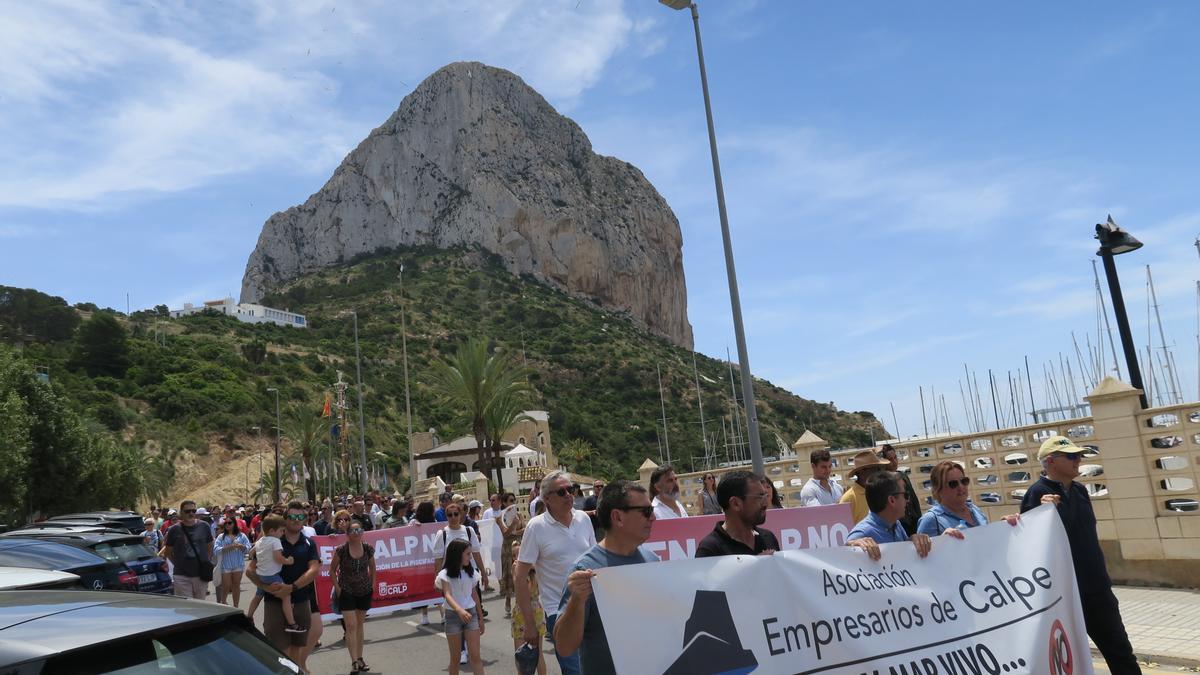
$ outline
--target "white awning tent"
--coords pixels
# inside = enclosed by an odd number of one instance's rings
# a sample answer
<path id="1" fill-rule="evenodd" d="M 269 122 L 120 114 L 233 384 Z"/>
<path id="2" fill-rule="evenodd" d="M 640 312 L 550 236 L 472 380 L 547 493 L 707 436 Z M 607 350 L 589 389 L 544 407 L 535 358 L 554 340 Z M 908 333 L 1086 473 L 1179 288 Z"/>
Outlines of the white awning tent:
<path id="1" fill-rule="evenodd" d="M 511 450 L 503 453 L 507 466 L 517 468 L 527 466 L 534 466 L 540 464 L 541 454 L 523 444 L 519 444 Z"/>

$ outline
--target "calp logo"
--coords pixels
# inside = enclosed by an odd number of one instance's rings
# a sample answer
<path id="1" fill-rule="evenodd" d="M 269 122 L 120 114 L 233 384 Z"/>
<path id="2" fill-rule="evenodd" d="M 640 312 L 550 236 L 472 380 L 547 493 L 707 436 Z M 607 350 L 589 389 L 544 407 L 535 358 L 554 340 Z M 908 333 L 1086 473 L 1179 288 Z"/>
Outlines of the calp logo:
<path id="1" fill-rule="evenodd" d="M 725 593 L 720 591 L 701 591 L 696 592 L 692 612 L 685 625 L 682 653 L 663 675 L 743 675 L 754 670 L 758 664 L 752 651 L 743 648 L 732 618 Z"/>
<path id="2" fill-rule="evenodd" d="M 1055 620 L 1049 635 L 1049 658 L 1050 674 L 1055 675 L 1072 675 L 1073 669 L 1073 657 L 1071 647 L 1067 633 L 1060 620 Z"/>

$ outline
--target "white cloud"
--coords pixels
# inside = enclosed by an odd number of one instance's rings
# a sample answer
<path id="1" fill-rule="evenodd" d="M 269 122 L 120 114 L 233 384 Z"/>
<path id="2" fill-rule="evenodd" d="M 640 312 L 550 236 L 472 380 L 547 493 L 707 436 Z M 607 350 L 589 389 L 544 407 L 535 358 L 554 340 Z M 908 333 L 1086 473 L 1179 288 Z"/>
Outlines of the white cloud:
<path id="1" fill-rule="evenodd" d="M 274 164 L 326 174 L 378 119 L 351 119 L 356 112 L 342 100 L 344 76 L 358 65 L 377 73 L 380 62 L 397 64 L 387 76 L 413 84 L 450 60 L 480 60 L 514 71 L 556 104 L 567 107 L 599 80 L 607 63 L 626 43 L 634 27 L 621 2 L 547 3 L 526 0 L 502 3 L 478 2 L 385 3 L 247 2 L 190 10 L 183 6 L 29 3 L 9 8 L 0 29 L 0 87 L 5 105 L 0 108 L 0 134 L 11 140 L 0 149 L 0 206 L 91 208 L 120 193 L 172 192 L 196 187 L 216 178 Z M 642 26 L 639 41 L 653 43 L 653 26 Z"/>

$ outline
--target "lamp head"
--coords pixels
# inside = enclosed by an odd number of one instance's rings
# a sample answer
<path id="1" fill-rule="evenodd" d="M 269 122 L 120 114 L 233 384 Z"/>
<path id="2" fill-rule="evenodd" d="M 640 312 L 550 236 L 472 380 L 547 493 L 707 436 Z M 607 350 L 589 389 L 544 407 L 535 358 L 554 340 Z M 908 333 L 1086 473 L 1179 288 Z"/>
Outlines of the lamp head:
<path id="1" fill-rule="evenodd" d="M 1139 249 L 1144 244 L 1120 228 L 1113 220 L 1110 214 L 1106 223 L 1096 225 L 1096 231 L 1095 238 L 1101 243 L 1096 255 L 1104 255 L 1106 251 L 1112 255 L 1118 255 Z"/>
<path id="2" fill-rule="evenodd" d="M 692 4 L 692 0 L 660 0 L 660 3 L 676 10 L 681 10 L 690 8 Z"/>

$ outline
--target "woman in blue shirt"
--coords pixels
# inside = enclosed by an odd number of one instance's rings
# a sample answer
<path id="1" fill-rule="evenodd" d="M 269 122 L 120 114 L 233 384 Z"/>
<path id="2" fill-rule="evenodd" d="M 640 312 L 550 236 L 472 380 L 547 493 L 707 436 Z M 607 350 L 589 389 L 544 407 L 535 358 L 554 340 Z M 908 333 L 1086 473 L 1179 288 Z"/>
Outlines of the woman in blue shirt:
<path id="1" fill-rule="evenodd" d="M 222 586 L 232 594 L 233 607 L 238 607 L 240 600 L 240 590 L 241 579 L 245 568 L 247 552 L 250 548 L 250 543 L 246 534 L 240 532 L 235 518 L 226 518 L 221 521 L 219 528 L 219 533 L 215 540 L 214 549 L 219 561 L 219 570 L 215 573 L 222 574 Z"/>
<path id="2" fill-rule="evenodd" d="M 932 536 L 938 536 L 949 530 L 959 531 L 988 524 L 987 516 L 969 500 L 969 487 L 970 479 L 958 463 L 951 461 L 943 461 L 934 467 L 930 475 L 932 490 L 937 503 L 919 519 L 917 532 Z M 1013 526 L 1018 522 L 1019 516 L 1013 515 L 1003 517 Z"/>

